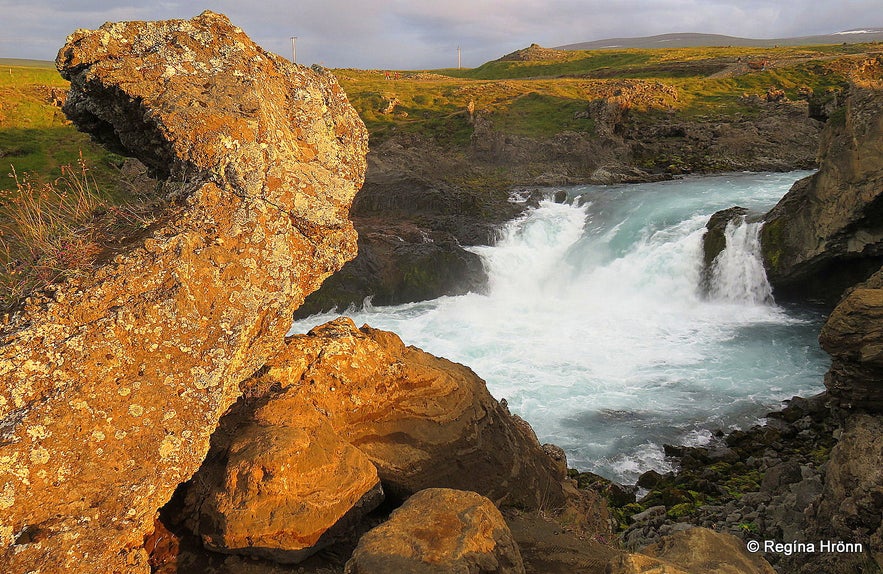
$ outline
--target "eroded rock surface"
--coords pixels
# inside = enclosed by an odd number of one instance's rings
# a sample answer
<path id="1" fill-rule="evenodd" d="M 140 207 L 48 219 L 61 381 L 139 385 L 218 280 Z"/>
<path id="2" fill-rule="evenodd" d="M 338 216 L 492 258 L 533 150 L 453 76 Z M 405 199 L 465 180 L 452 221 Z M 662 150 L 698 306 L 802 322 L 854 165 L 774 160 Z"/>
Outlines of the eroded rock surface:
<path id="1" fill-rule="evenodd" d="M 822 494 L 807 512 L 811 535 L 817 536 L 819 540 L 830 540 L 861 544 L 864 552 L 822 553 L 808 567 L 805 560 L 789 559 L 789 570 L 801 574 L 815 572 L 834 571 L 838 568 L 854 572 L 874 571 L 872 563 L 876 563 L 876 568 L 883 568 L 883 514 L 879 511 L 883 505 L 883 419 L 878 415 L 858 414 L 848 418 L 838 443 L 831 453 Z"/>
<path id="2" fill-rule="evenodd" d="M 833 306 L 847 287 L 865 279 L 883 264 L 883 133 L 883 92 L 880 88 L 851 86 L 844 108 L 829 118 L 822 136 L 819 171 L 811 177 L 799 181 L 766 216 L 761 238 L 765 266 L 776 295 L 815 299 Z"/>
<path id="3" fill-rule="evenodd" d="M 366 130 L 331 75 L 295 66 L 257 47 L 223 16 L 207 12 L 191 20 L 107 24 L 97 31 L 77 30 L 61 50 L 56 63 L 72 89 L 63 109 L 83 129 L 168 177 L 168 197 L 154 227 L 83 280 L 59 285 L 52 298 L 38 297 L 4 329 L 0 357 L 0 565 L 3 572 L 147 572 L 142 538 L 153 530 L 155 512 L 202 463 L 219 417 L 239 395 L 238 385 L 280 348 L 293 311 L 322 280 L 355 254 L 355 234 L 346 216 L 365 172 Z"/>
<path id="4" fill-rule="evenodd" d="M 251 412 L 247 401 L 225 416 L 206 462 L 193 479 L 187 495 L 193 530 L 201 536 L 207 548 L 220 552 L 244 554 L 286 563 L 299 562 L 347 533 L 349 527 L 378 505 L 383 497 L 376 469 L 363 453 L 337 436 L 326 418 L 307 402 L 270 401 Z"/>
<path id="5" fill-rule="evenodd" d="M 565 492 L 554 462 L 533 438 L 526 434 L 488 392 L 483 381 L 469 368 L 404 345 L 397 335 L 365 326 L 358 330 L 349 318 L 341 318 L 289 339 L 285 351 L 269 362 L 261 375 L 245 383 L 251 387 L 273 388 L 275 384 L 288 390 L 278 400 L 310 403 L 327 416 L 337 434 L 361 450 L 374 462 L 386 492 L 402 499 L 424 488 L 443 487 L 477 491 L 497 503 L 532 508 L 559 508 L 565 505 Z"/>
<path id="6" fill-rule="evenodd" d="M 477 574 L 524 574 L 525 570 L 520 553 L 510 530 L 499 511 L 490 500 L 474 492 L 432 488 L 418 492 L 390 516 L 388 521 L 370 531 L 362 537 L 345 570 L 346 574 L 385 574 L 395 572 L 422 574 L 444 574 L 454 572 L 467 572 Z"/>
<path id="7" fill-rule="evenodd" d="M 883 414 L 883 271 L 877 273 L 864 283 L 851 290 L 831 313 L 821 331 L 819 339 L 821 345 L 832 357 L 832 365 L 825 378 L 825 383 L 831 397 L 844 407 L 865 409 Z"/>

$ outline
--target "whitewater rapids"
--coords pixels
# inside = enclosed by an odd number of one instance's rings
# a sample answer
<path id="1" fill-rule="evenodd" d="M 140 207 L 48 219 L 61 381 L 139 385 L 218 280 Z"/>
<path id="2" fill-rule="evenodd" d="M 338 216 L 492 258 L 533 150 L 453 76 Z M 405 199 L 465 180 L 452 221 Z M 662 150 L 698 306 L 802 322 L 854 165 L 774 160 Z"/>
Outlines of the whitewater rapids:
<path id="1" fill-rule="evenodd" d="M 567 189 L 567 203 L 546 201 L 505 226 L 495 246 L 473 248 L 482 258 L 490 279 L 487 292 L 393 307 L 370 307 L 345 312 L 357 322 L 397 332 L 406 343 L 468 365 L 487 381 L 491 393 L 532 424 L 542 442 L 552 442 L 566 449 L 569 465 L 631 484 L 643 470 L 669 470 L 661 445 L 707 443 L 713 430 L 748 426 L 792 396 L 819 393 L 828 360 L 815 341 L 822 316 L 810 310 L 776 306 L 759 257 L 758 224 L 731 224 L 727 229 L 728 248 L 716 259 L 710 297 L 699 290 L 704 225 L 715 211 L 737 204 L 755 211 L 767 211 L 803 173 L 734 174 L 628 186 L 578 186 Z M 332 312 L 293 323 L 292 333 L 301 333 L 338 315 Z"/>

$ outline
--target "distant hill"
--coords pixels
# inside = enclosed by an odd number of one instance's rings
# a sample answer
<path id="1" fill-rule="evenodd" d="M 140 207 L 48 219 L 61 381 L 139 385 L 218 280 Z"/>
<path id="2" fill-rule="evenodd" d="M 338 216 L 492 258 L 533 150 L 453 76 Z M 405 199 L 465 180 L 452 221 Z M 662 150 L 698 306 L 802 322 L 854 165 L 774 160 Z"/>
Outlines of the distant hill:
<path id="1" fill-rule="evenodd" d="M 55 63 L 51 61 L 27 59 L 7 58 L 0 58 L 0 66 L 24 67 L 39 68 L 55 68 Z"/>
<path id="2" fill-rule="evenodd" d="M 844 31 L 831 34 L 786 38 L 764 39 L 754 39 L 712 34 L 690 33 L 676 33 L 634 38 L 612 38 L 566 45 L 555 47 L 559 50 L 587 50 L 621 48 L 671 48 L 713 46 L 740 46 L 759 47 L 786 46 L 875 42 L 883 41 L 883 27 L 878 27 Z"/>

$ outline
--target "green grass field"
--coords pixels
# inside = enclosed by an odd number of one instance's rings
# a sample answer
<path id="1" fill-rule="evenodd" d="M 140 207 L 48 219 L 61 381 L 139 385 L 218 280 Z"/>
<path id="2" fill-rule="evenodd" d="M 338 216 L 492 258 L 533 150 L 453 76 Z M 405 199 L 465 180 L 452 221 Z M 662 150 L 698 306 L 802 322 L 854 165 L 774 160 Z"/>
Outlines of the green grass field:
<path id="1" fill-rule="evenodd" d="M 15 60 L 0 60 L 0 190 L 8 191 L 16 189 L 15 181 L 11 176 L 13 170 L 23 177 L 28 173 L 34 180 L 49 181 L 60 176 L 62 165 L 75 165 L 81 154 L 95 177 L 109 193 L 116 193 L 114 165 L 121 159 L 107 152 L 73 127 L 55 103 L 66 92 L 68 83 L 62 79 L 51 63 Z M 28 66 L 12 66 L 11 63 L 28 63 Z"/>
<path id="2" fill-rule="evenodd" d="M 741 99 L 746 94 L 764 95 L 768 88 L 782 89 L 790 99 L 799 99 L 801 90 L 823 91 L 843 87 L 862 60 L 883 55 L 883 44 L 854 44 L 846 45 L 763 48 L 729 47 L 576 51 L 549 61 L 492 61 L 473 69 L 445 69 L 421 73 L 403 72 L 398 80 L 386 80 L 383 71 L 338 70 L 337 75 L 376 142 L 396 132 L 414 132 L 433 138 L 443 144 L 467 145 L 471 131 L 466 108 L 471 100 L 476 111 L 485 114 L 501 132 L 544 138 L 564 130 L 591 131 L 591 122 L 574 121 L 574 112 L 585 109 L 587 102 L 608 95 L 616 81 L 637 80 L 661 83 L 676 90 L 677 98 L 665 101 L 664 109 L 688 117 L 703 115 L 722 116 L 754 113 Z M 754 71 L 748 64 L 769 61 L 766 68 Z M 398 102 L 392 111 L 387 111 L 391 100 Z"/>

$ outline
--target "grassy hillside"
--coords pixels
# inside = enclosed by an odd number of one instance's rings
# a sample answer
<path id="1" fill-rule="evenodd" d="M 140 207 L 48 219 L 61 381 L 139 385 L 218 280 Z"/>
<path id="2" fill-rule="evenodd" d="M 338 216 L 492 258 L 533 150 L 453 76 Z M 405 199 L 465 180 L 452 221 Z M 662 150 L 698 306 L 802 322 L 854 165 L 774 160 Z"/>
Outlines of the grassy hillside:
<path id="1" fill-rule="evenodd" d="M 337 75 L 377 143 L 395 132 L 414 132 L 429 136 L 444 144 L 467 144 L 472 130 L 467 109 L 470 103 L 504 132 L 537 137 L 547 136 L 565 130 L 592 132 L 591 121 L 574 119 L 575 113 L 585 109 L 588 101 L 616 93 L 617 81 L 640 80 L 672 88 L 677 95 L 654 107 L 687 117 L 754 113 L 741 97 L 747 94 L 764 95 L 769 88 L 780 89 L 793 101 L 809 90 L 820 93 L 843 86 L 867 58 L 883 57 L 883 44 L 840 45 L 766 48 L 736 47 L 681 48 L 662 50 L 640 49 L 560 52 L 556 59 L 491 61 L 475 69 L 448 69 L 425 73 L 404 72 L 399 79 L 387 79 L 383 71 L 338 70 Z"/>
<path id="2" fill-rule="evenodd" d="M 51 65 L 25 61 L 29 66 L 0 65 L 0 190 L 10 191 L 16 188 L 15 180 L 9 176 L 13 170 L 23 177 L 27 174 L 44 182 L 59 177 L 62 165 L 75 165 L 81 154 L 95 177 L 110 191 L 115 190 L 115 173 L 112 167 L 120 158 L 107 153 L 102 147 L 90 141 L 89 137 L 77 131 L 65 118 L 59 106 L 67 90 L 67 83 Z"/>

